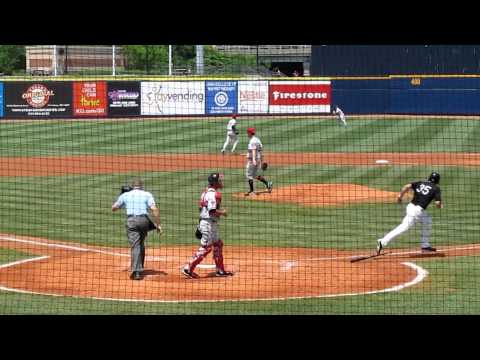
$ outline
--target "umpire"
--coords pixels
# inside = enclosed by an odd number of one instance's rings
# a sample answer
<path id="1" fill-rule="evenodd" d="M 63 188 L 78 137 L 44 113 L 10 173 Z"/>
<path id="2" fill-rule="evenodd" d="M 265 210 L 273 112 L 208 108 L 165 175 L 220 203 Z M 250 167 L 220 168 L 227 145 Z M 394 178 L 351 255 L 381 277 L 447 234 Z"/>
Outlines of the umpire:
<path id="1" fill-rule="evenodd" d="M 144 243 L 149 231 L 155 229 L 161 234 L 162 230 L 160 223 L 160 215 L 154 199 L 151 193 L 143 190 L 144 184 L 142 180 L 137 178 L 133 180 L 132 187 L 126 186 L 122 187 L 122 193 L 117 200 L 112 206 L 112 212 L 125 207 L 127 216 L 126 227 L 128 240 L 131 246 L 131 272 L 130 279 L 135 280 L 143 280 L 142 274 L 144 270 L 145 254 L 145 247 Z M 154 224 L 148 216 L 148 208 L 153 213 Z"/>

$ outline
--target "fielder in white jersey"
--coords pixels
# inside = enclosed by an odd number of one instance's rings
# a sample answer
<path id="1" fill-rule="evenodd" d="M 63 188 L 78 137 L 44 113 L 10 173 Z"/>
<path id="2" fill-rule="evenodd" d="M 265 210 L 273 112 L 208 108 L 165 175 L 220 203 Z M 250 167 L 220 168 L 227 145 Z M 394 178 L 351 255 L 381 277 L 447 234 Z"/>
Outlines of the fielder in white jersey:
<path id="1" fill-rule="evenodd" d="M 345 128 L 347 125 L 346 119 L 344 113 L 338 106 L 334 105 L 332 108 L 332 114 L 337 115 L 337 120 L 342 123 L 342 124 Z"/>
<path id="2" fill-rule="evenodd" d="M 239 141 L 238 135 L 239 133 L 238 129 L 236 127 L 237 123 L 236 118 L 237 118 L 236 114 L 232 114 L 231 118 L 228 123 L 227 126 L 227 133 L 226 140 L 222 148 L 221 153 L 224 154 L 227 148 L 230 144 L 233 144 L 231 151 L 233 154 Z"/>
<path id="3" fill-rule="evenodd" d="M 223 242 L 219 236 L 218 222 L 222 216 L 226 217 L 228 215 L 227 210 L 221 208 L 222 195 L 219 190 L 223 188 L 223 175 L 219 173 L 212 173 L 208 178 L 208 187 L 202 193 L 199 206 L 200 214 L 200 219 L 197 231 L 201 233 L 199 249 L 195 252 L 189 263 L 183 267 L 182 272 L 187 278 L 196 278 L 200 277 L 193 271 L 213 249 L 213 257 L 215 262 L 216 270 L 215 275 L 221 277 L 230 276 L 234 273 L 225 270 L 223 260 Z"/>
<path id="4" fill-rule="evenodd" d="M 273 184 L 271 181 L 267 181 L 263 176 L 259 174 L 262 168 L 263 158 L 263 145 L 259 138 L 255 136 L 256 131 L 254 127 L 247 128 L 247 133 L 250 140 L 248 144 L 247 153 L 246 176 L 248 181 L 249 187 L 249 191 L 244 195 L 247 196 L 255 195 L 253 181 L 255 179 L 262 182 L 270 193 L 272 190 Z"/>

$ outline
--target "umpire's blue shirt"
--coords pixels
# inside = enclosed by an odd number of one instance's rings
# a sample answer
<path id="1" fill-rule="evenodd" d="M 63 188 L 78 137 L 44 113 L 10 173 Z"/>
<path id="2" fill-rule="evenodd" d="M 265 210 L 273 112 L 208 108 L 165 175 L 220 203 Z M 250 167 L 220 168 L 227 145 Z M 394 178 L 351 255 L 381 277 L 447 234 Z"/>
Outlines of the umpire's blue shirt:
<path id="1" fill-rule="evenodd" d="M 127 216 L 132 215 L 148 215 L 148 209 L 156 205 L 152 193 L 139 189 L 135 189 L 128 192 L 121 194 L 117 200 L 114 205 L 119 208 L 126 208 L 126 212 Z"/>

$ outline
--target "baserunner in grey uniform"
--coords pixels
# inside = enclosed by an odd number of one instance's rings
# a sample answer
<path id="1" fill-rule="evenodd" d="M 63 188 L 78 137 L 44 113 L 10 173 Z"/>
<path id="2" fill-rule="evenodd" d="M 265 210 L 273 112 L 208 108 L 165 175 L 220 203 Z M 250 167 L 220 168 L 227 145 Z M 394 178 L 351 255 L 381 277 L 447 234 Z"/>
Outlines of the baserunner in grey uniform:
<path id="1" fill-rule="evenodd" d="M 128 240 L 131 246 L 131 272 L 130 279 L 135 280 L 143 280 L 142 274 L 144 270 L 145 254 L 145 240 L 151 227 L 151 221 L 148 217 L 148 210 L 151 209 L 154 219 L 154 225 L 159 233 L 162 233 L 159 210 L 151 193 L 143 190 L 144 185 L 142 179 L 135 179 L 132 183 L 133 190 L 122 193 L 112 207 L 113 212 L 125 207 L 127 216 L 126 228 Z"/>

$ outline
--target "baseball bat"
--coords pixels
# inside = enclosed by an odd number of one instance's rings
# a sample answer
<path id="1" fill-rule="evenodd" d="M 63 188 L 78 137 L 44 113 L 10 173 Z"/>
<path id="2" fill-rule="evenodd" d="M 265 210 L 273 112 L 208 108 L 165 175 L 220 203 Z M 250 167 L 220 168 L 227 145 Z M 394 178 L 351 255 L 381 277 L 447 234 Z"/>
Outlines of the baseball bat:
<path id="1" fill-rule="evenodd" d="M 350 261 L 352 263 L 361 261 L 373 258 L 387 254 L 385 253 L 376 254 L 375 252 L 375 254 L 363 256 L 359 256 L 351 258 Z"/>

